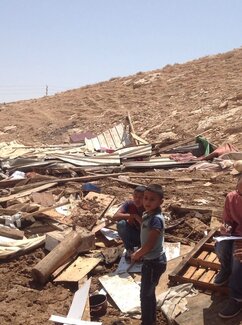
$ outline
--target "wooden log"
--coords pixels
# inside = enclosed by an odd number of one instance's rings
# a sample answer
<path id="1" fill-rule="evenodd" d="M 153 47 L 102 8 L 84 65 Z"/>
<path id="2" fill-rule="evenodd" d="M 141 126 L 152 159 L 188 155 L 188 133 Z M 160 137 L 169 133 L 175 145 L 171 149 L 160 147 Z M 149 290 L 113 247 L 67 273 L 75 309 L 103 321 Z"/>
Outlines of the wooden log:
<path id="1" fill-rule="evenodd" d="M 51 274 L 59 267 L 65 263 L 73 256 L 79 252 L 87 251 L 93 247 L 95 240 L 94 235 L 84 229 L 82 230 L 72 231 L 66 236 L 62 242 L 61 242 L 47 255 L 32 269 L 32 276 L 35 281 L 42 284 L 46 283 Z"/>
<path id="2" fill-rule="evenodd" d="M 0 229 L 0 236 L 2 236 L 15 239 L 23 239 L 24 235 L 24 232 L 17 229 L 7 227 L 3 226 L 1 226 Z"/>

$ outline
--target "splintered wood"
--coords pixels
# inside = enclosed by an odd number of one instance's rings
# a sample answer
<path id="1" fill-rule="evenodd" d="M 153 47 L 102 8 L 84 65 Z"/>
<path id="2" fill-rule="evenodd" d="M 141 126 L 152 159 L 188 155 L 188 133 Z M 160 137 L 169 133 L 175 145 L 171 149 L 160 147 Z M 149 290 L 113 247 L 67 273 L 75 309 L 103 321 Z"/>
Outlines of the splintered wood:
<path id="1" fill-rule="evenodd" d="M 220 269 L 220 263 L 214 251 L 214 243 L 208 243 L 211 239 L 215 232 L 216 231 L 211 231 L 207 237 L 202 239 L 177 267 L 171 274 L 170 272 L 169 278 L 172 283 L 193 283 L 195 287 L 205 290 L 208 290 L 226 292 L 228 287 L 219 287 L 214 285 L 213 282 L 215 276 Z"/>
<path id="2" fill-rule="evenodd" d="M 107 210 L 111 204 L 115 202 L 115 197 L 111 195 L 102 194 L 91 192 L 90 191 L 87 195 L 73 211 L 71 217 L 73 221 L 73 223 L 79 226 L 87 228 L 89 230 L 91 230 L 97 222 L 99 220 L 100 220 Z"/>

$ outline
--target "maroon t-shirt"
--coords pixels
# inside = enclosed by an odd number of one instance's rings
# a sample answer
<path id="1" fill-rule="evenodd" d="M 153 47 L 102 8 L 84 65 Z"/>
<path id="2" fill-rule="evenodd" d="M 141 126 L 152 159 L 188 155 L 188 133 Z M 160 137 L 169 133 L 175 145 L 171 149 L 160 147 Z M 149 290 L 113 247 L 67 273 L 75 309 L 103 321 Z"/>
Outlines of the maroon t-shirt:
<path id="1" fill-rule="evenodd" d="M 134 201 L 130 200 L 129 200 L 125 202 L 124 203 L 121 208 L 121 209 L 123 213 L 133 214 L 140 215 L 138 216 L 142 217 L 144 211 L 145 211 L 143 206 L 138 208 L 134 203 Z M 136 228 L 140 228 L 140 225 L 135 219 L 134 224 Z"/>

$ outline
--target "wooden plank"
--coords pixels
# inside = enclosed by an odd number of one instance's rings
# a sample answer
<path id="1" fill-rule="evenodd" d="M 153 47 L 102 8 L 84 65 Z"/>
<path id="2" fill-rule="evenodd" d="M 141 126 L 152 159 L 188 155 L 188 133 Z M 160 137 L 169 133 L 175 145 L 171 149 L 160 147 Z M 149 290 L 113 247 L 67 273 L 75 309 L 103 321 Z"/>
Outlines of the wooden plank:
<path id="1" fill-rule="evenodd" d="M 206 283 L 210 283 L 211 282 L 213 278 L 216 273 L 216 271 L 212 270 L 208 270 L 207 272 L 203 274 L 203 275 L 199 280 Z"/>
<path id="2" fill-rule="evenodd" d="M 205 259 L 205 260 L 210 262 L 214 262 L 217 257 L 217 256 L 214 252 L 210 252 L 210 253 Z"/>
<path id="3" fill-rule="evenodd" d="M 198 267 L 192 266 L 191 265 L 188 269 L 183 275 L 184 278 L 189 278 L 190 279 L 195 272 L 196 272 L 197 268 Z"/>
<path id="4" fill-rule="evenodd" d="M 24 232 L 19 230 L 20 229 L 11 228 L 3 226 L 0 226 L 0 236 L 2 236 L 15 239 L 23 239 L 24 236 Z"/>
<path id="5" fill-rule="evenodd" d="M 213 262 L 217 264 L 220 264 L 219 258 L 217 256 L 216 258 Z"/>
<path id="6" fill-rule="evenodd" d="M 27 196 L 31 194 L 36 192 L 40 192 L 56 185 L 57 185 L 57 183 L 52 181 L 43 185 L 24 191 L 11 195 L 3 197 L 0 198 L 0 203 L 5 202 L 12 200 L 14 200 L 22 197 Z"/>
<path id="7" fill-rule="evenodd" d="M 198 256 L 197 258 L 200 259 L 205 260 L 206 256 L 210 253 L 207 251 L 202 251 Z"/>
<path id="8" fill-rule="evenodd" d="M 205 268 L 209 268 L 213 270 L 219 270 L 220 268 L 220 264 L 216 263 L 203 260 L 202 260 L 195 258 L 191 258 L 188 263 L 190 264 L 188 265 L 192 265 L 198 267 L 200 267 L 201 266 Z"/>
<path id="9" fill-rule="evenodd" d="M 129 175 L 130 178 L 134 178 L 151 179 L 160 179 L 170 181 L 175 181 L 181 179 L 177 177 L 180 177 L 178 176 L 160 176 L 144 175 Z M 202 182 L 206 181 L 210 181 L 212 179 L 208 178 L 197 178 L 193 177 L 193 178 L 188 179 L 190 180 L 191 179 L 192 182 L 197 181 L 202 181 Z"/>
<path id="10" fill-rule="evenodd" d="M 149 144 L 149 142 L 143 139 L 134 133 L 132 131 L 131 134 L 135 141 L 136 139 L 139 143 L 144 144 Z"/>
<path id="11" fill-rule="evenodd" d="M 80 280 L 92 270 L 101 260 L 100 258 L 96 258 L 84 257 L 79 256 L 76 260 L 61 273 L 58 277 L 54 279 L 54 282 L 77 282 Z"/>
<path id="12" fill-rule="evenodd" d="M 0 183 L 0 188 L 6 188 L 4 189 L 14 187 L 15 185 L 23 181 L 23 180 L 27 180 L 25 179 L 8 179 L 6 180 L 1 180 Z"/>
<path id="13" fill-rule="evenodd" d="M 195 280 L 199 280 L 202 275 L 206 272 L 206 269 L 204 268 L 199 268 L 199 270 L 198 268 L 192 276 L 191 279 Z"/>
<path id="14" fill-rule="evenodd" d="M 89 300 L 89 291 L 91 282 L 91 278 L 88 280 L 75 292 L 71 306 L 67 315 L 67 317 L 78 319 L 82 319 L 85 308 L 86 302 L 87 301 Z"/>

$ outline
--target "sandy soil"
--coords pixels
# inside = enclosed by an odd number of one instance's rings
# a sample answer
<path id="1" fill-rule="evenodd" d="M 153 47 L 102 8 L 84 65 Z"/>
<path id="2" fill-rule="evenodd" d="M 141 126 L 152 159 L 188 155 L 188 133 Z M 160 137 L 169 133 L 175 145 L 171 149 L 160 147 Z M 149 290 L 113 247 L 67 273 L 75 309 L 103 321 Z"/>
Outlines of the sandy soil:
<path id="1" fill-rule="evenodd" d="M 31 278 L 31 270 L 46 253 L 41 249 L 39 249 L 34 252 L 8 262 L 1 262 L 0 273 L 0 324 L 12 324 L 16 325 L 25 324 L 47 324 L 51 314 L 67 314 L 69 308 L 72 300 L 73 294 L 77 288 L 74 286 L 64 286 L 53 284 L 50 282 L 42 288 L 35 285 Z M 208 201 L 207 206 L 213 207 L 219 210 L 222 208 L 225 196 L 227 192 L 233 189 L 234 181 L 231 175 L 226 175 L 220 174 L 208 188 L 203 186 L 206 181 L 197 182 L 193 189 L 188 187 L 192 185 L 184 185 L 183 191 L 178 191 L 175 180 L 170 180 L 169 183 L 164 185 L 164 180 L 157 180 L 157 182 L 163 185 L 165 189 L 166 197 L 163 209 L 165 215 L 169 215 L 171 203 L 180 203 L 189 205 L 195 204 L 196 200 L 202 198 Z M 104 194 L 116 194 L 120 203 L 132 194 L 132 189 L 120 184 L 115 181 L 111 182 L 102 180 L 99 184 Z M 122 317 L 116 308 L 109 306 L 107 315 L 101 318 L 104 325 L 125 324 L 131 324 L 138 325 L 140 321 Z M 184 176 L 206 178 L 211 176 L 210 174 L 198 172 L 194 173 L 180 172 L 175 171 L 171 172 L 161 170 L 157 173 L 151 171 L 147 174 L 162 177 L 168 176 L 179 177 Z M 192 233 L 191 228 L 183 224 L 169 233 L 176 236 L 190 239 L 192 242 L 200 239 L 196 232 Z M 102 264 L 104 269 L 97 274 L 94 274 L 94 280 L 92 288 L 92 292 L 101 288 L 98 277 L 107 272 L 111 272 L 116 266 Z M 151 180 L 137 178 L 135 181 L 148 184 Z M 159 324 L 166 324 L 161 314 Z M 207 223 L 208 220 L 205 214 L 203 221 Z M 173 217 L 178 219 L 183 216 L 178 215 Z M 122 323 L 116 323 L 119 319 Z"/>

